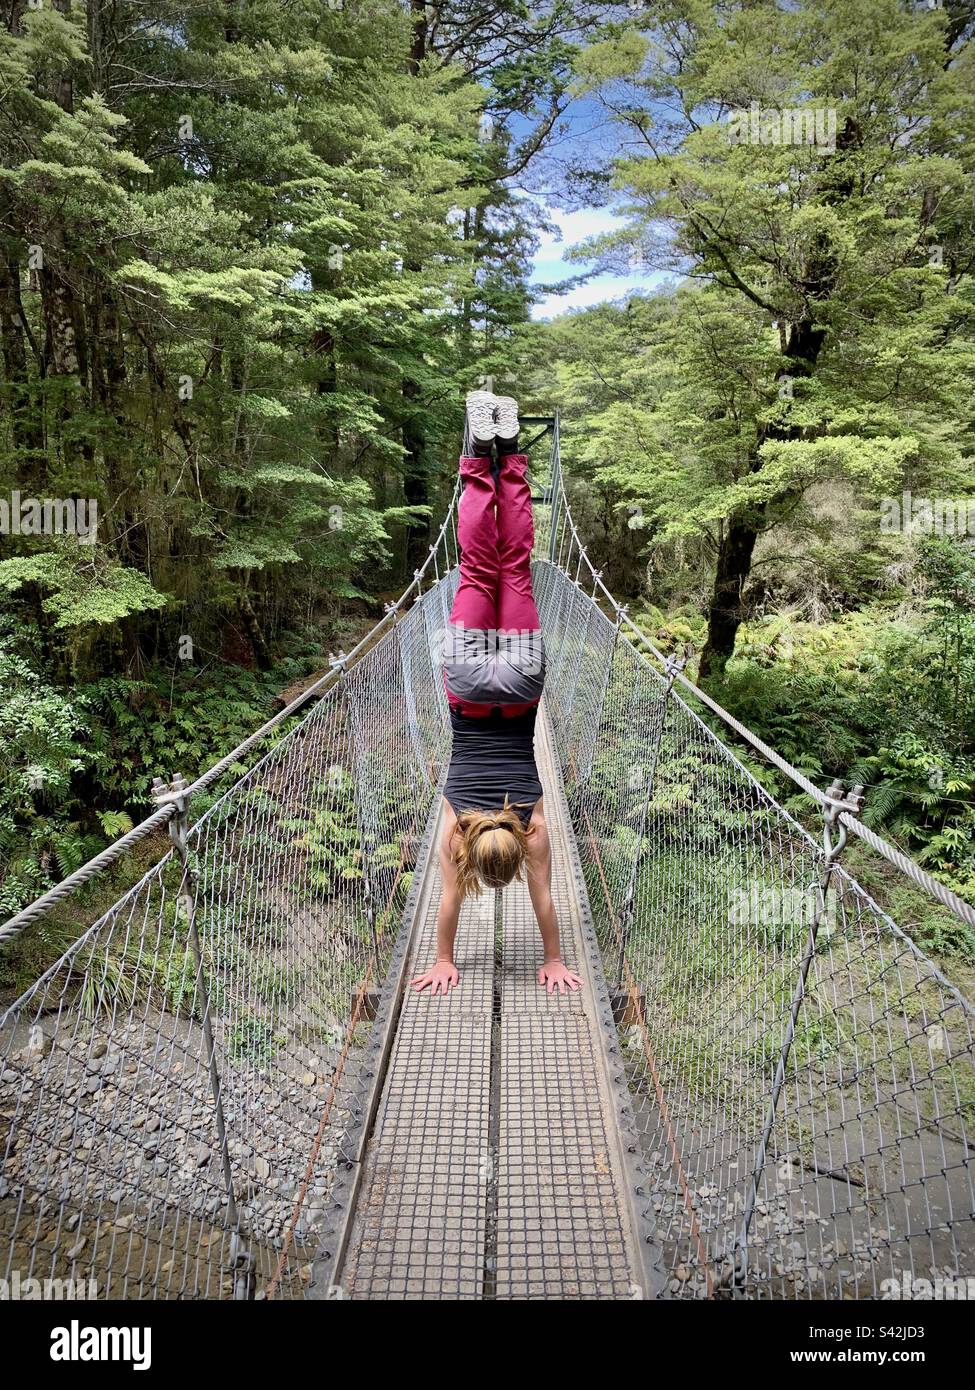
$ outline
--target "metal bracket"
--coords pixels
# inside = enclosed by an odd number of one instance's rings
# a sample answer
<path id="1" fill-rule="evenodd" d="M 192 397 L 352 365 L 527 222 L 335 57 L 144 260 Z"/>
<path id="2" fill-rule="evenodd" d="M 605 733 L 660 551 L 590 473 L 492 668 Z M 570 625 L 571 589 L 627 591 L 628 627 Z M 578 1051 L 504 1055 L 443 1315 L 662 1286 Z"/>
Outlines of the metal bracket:
<path id="1" fill-rule="evenodd" d="M 856 817 L 860 816 L 864 803 L 864 787 L 860 784 L 855 784 L 848 796 L 844 796 L 843 780 L 835 778 L 826 794 L 827 804 L 824 808 L 824 820 L 823 841 L 827 862 L 831 864 L 843 850 L 848 840 L 848 829 L 840 819 L 841 813 L 845 812 Z M 832 835 L 838 829 L 838 833 L 835 842 Z"/>
<path id="2" fill-rule="evenodd" d="M 667 681 L 667 694 L 671 692 L 678 676 L 683 672 L 686 666 L 695 654 L 695 646 L 689 642 L 684 647 L 681 654 L 672 654 L 666 658 L 663 673 Z"/>
<path id="3" fill-rule="evenodd" d="M 188 789 L 188 784 L 182 774 L 175 774 L 170 783 L 160 776 L 154 777 L 152 783 L 152 799 L 158 808 L 171 804 L 175 804 L 177 811 L 182 814 L 187 810 L 187 802 L 186 793 Z"/>

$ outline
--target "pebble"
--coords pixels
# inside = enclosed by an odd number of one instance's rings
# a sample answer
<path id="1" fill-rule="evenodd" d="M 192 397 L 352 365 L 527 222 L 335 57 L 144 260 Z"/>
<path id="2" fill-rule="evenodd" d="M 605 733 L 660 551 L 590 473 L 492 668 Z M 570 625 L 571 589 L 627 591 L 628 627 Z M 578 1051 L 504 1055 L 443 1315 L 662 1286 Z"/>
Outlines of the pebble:
<path id="1" fill-rule="evenodd" d="M 29 1058 L 34 1059 L 48 1055 L 51 1051 L 52 1043 L 45 1033 L 43 1027 L 39 1024 L 35 1024 L 31 1027 L 26 1051 Z"/>
<path id="2" fill-rule="evenodd" d="M 219 1229 L 219 1236 L 199 1246 L 213 1274 L 223 1239 L 227 1199 L 207 1179 L 208 1164 L 217 1172 L 220 1160 L 208 1075 L 194 1065 L 151 1056 L 153 1038 L 141 1024 L 133 1030 L 113 1023 L 110 1036 L 72 1036 L 72 1030 L 45 1025 L 51 1037 L 38 1025 L 18 1062 L 0 1060 L 0 1079 L 34 1092 L 36 1107 L 29 1136 L 25 1129 L 8 1150 L 0 1197 L 23 1192 L 33 1211 L 34 1233 L 48 1229 L 51 1248 L 60 1240 L 61 1260 L 77 1261 L 104 1247 L 119 1272 L 132 1251 L 154 1247 L 139 1231 L 149 1206 L 164 1196 L 181 1207 L 185 1217 Z M 280 1175 L 291 1171 L 299 1150 L 302 1164 L 318 1121 L 308 1118 L 320 1110 L 324 1061 L 308 1056 L 285 1089 L 254 1074 L 245 1088 L 233 1085 L 223 1099 L 231 1133 L 248 1134 L 256 1113 L 265 1118 L 255 1151 L 231 1137 L 230 1150 L 238 1201 L 245 1204 L 255 1238 L 279 1247 L 291 1218 L 293 1182 Z M 335 1157 L 326 1150 L 321 1155 L 318 1180 L 308 1191 L 308 1227 L 315 1227 L 325 1218 Z M 45 1144 L 49 1156 L 46 1174 L 23 1170 L 38 1143 Z M 337 1133 L 347 1110 L 336 1108 L 333 1117 Z M 183 1261 L 169 1260 L 160 1281 Z M 134 1214 L 116 1216 L 122 1203 Z"/>

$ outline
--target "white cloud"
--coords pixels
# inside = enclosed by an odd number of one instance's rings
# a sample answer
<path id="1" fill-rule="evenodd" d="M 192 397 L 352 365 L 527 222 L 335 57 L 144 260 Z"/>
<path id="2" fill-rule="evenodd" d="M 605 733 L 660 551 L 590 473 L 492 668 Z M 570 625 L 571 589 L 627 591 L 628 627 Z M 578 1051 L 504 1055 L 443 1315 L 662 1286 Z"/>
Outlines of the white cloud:
<path id="1" fill-rule="evenodd" d="M 571 310 L 619 299 L 636 292 L 647 292 L 666 282 L 668 277 L 662 273 L 647 274 L 613 275 L 607 273 L 595 277 L 586 283 L 573 288 L 563 295 L 548 294 L 533 307 L 532 314 L 533 319 L 550 319 Z"/>
<path id="2" fill-rule="evenodd" d="M 548 214 L 561 233 L 562 241 L 556 241 L 555 235 L 547 232 L 542 235 L 542 251 L 553 247 L 560 256 L 565 247 L 576 244 L 590 237 L 610 231 L 619 226 L 619 219 L 611 208 L 589 208 L 571 212 L 549 208 Z"/>
<path id="3" fill-rule="evenodd" d="M 533 283 L 550 283 L 576 276 L 586 269 L 586 261 L 569 261 L 564 257 L 567 250 L 590 238 L 620 228 L 620 219 L 612 208 L 600 207 L 569 212 L 547 207 L 547 212 L 560 231 L 562 240 L 557 240 L 555 234 L 547 232 L 541 234 L 541 244 L 533 262 L 531 279 Z M 585 284 L 574 287 L 562 295 L 548 294 L 533 308 L 532 316 L 537 319 L 552 318 L 571 309 L 580 308 L 623 297 L 633 291 L 654 289 L 668 278 L 663 273 L 633 271 L 625 275 L 601 274 Z"/>

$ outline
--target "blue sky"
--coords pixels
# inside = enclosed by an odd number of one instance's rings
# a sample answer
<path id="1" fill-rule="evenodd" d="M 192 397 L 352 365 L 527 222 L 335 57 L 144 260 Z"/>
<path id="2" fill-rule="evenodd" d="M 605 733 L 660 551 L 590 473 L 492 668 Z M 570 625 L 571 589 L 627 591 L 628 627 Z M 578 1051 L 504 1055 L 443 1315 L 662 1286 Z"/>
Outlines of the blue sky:
<path id="1" fill-rule="evenodd" d="M 538 164 L 539 176 L 533 189 L 521 188 L 521 196 L 539 203 L 558 228 L 558 235 L 543 234 L 530 279 L 533 284 L 548 284 L 577 277 L 592 266 L 592 261 L 565 261 L 566 250 L 588 239 L 618 228 L 622 224 L 611 207 L 599 206 L 566 211 L 562 205 L 571 201 L 571 186 L 567 187 L 565 168 L 572 163 L 598 169 L 616 152 L 626 151 L 626 136 L 607 108 L 595 96 L 587 95 L 574 101 L 565 113 L 558 133 L 549 143 Z M 650 290 L 665 282 L 668 276 L 636 267 L 621 275 L 605 271 L 562 295 L 548 294 L 533 308 L 534 319 L 553 318 L 567 311 L 622 297 L 635 290 Z M 518 118 L 511 125 L 516 138 L 525 136 L 529 126 Z M 547 179 L 557 194 L 549 202 L 544 190 Z"/>
<path id="2" fill-rule="evenodd" d="M 570 212 L 548 206 L 547 213 L 558 226 L 561 241 L 549 233 L 542 234 L 542 243 L 535 257 L 531 277 L 532 284 L 550 283 L 578 275 L 590 267 L 591 262 L 565 261 L 565 253 L 569 248 L 597 235 L 612 230 L 621 224 L 611 208 L 587 208 Z M 662 284 L 668 277 L 662 273 L 635 269 L 624 274 L 600 273 L 583 285 L 576 286 L 563 295 L 548 294 L 533 308 L 533 319 L 548 319 L 568 311 L 621 297 L 635 290 L 649 290 Z"/>

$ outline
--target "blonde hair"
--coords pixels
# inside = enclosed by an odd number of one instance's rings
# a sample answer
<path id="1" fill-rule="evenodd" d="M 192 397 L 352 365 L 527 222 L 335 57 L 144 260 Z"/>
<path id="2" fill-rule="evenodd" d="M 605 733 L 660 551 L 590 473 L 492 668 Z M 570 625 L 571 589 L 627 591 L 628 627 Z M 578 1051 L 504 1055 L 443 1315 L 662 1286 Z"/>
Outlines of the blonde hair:
<path id="1" fill-rule="evenodd" d="M 471 811 L 462 813 L 456 822 L 461 842 L 454 855 L 461 898 L 480 894 L 482 886 L 490 888 L 502 888 L 514 880 L 519 880 L 528 849 L 528 838 L 533 833 L 531 826 L 526 830 L 516 811 L 509 806 L 506 798 L 504 808 L 495 812 Z"/>

